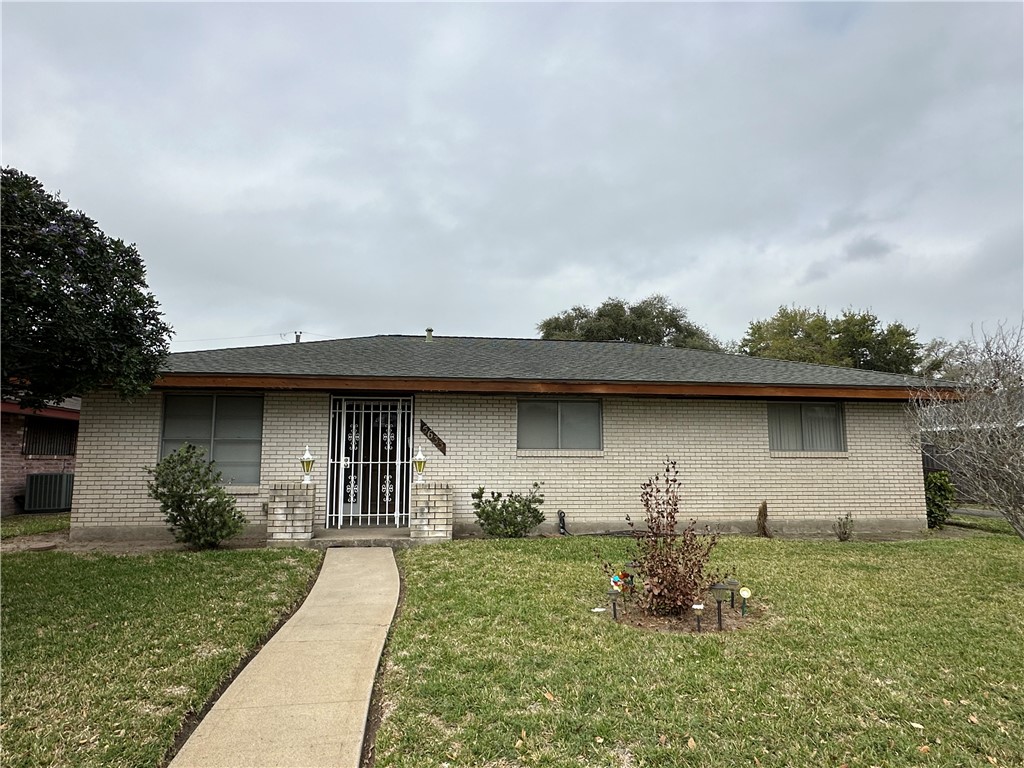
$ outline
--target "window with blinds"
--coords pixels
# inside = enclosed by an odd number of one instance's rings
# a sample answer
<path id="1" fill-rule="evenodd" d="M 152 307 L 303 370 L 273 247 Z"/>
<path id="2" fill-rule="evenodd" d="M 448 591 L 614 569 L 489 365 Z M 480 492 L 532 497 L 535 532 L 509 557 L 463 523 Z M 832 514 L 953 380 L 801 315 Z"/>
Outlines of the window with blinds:
<path id="1" fill-rule="evenodd" d="M 553 400 L 540 399 L 518 401 L 517 447 L 521 449 L 598 450 L 602 449 L 601 406 L 599 401 Z"/>
<path id="2" fill-rule="evenodd" d="M 845 429 L 842 404 L 838 403 L 809 402 L 805 403 L 768 403 L 769 447 L 771 451 L 814 452 L 842 452 L 846 451 Z"/>
<path id="3" fill-rule="evenodd" d="M 259 483 L 263 411 L 263 397 L 258 395 L 168 395 L 164 398 L 164 419 L 161 458 L 165 457 L 187 443 L 205 449 L 207 457 L 213 460 L 222 474 L 224 482 L 229 484 L 254 485 Z"/>

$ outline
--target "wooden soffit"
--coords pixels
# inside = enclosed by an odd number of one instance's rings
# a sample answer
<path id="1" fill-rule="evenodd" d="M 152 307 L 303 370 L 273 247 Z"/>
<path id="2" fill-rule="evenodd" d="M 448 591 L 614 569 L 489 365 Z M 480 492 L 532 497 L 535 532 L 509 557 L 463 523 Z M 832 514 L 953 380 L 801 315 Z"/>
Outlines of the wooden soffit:
<path id="1" fill-rule="evenodd" d="M 544 381 L 483 379 L 441 379 L 215 374 L 171 373 L 160 377 L 154 384 L 155 389 L 214 389 L 356 391 L 453 393 L 493 393 L 555 395 L 559 394 L 670 397 L 812 398 L 905 401 L 913 395 L 914 389 L 902 387 L 813 386 L 789 385 L 689 383 Z"/>

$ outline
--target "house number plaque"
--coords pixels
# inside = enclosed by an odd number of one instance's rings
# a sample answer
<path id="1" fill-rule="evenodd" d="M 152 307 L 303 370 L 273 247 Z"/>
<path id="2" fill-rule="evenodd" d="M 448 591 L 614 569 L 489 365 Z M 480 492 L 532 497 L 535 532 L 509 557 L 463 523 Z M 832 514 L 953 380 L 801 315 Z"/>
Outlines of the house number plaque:
<path id="1" fill-rule="evenodd" d="M 420 422 L 420 432 L 439 450 L 442 455 L 446 455 L 446 442 L 442 439 L 421 419 Z"/>

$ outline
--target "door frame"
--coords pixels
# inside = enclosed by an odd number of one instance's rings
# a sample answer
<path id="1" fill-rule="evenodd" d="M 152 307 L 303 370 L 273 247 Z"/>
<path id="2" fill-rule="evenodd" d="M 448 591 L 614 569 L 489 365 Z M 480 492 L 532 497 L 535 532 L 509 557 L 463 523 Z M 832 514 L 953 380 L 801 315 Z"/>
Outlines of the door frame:
<path id="1" fill-rule="evenodd" d="M 331 396 L 329 435 L 328 485 L 325 528 L 343 528 L 377 526 L 408 527 L 409 521 L 411 475 L 412 397 Z"/>

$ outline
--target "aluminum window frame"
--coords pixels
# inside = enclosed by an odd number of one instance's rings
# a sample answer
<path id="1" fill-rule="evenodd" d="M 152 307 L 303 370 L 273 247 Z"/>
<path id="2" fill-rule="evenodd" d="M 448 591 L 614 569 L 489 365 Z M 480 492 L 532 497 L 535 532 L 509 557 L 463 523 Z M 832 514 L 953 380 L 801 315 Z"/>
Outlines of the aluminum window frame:
<path id="1" fill-rule="evenodd" d="M 533 398 L 518 398 L 516 402 L 517 408 L 517 434 L 516 447 L 517 451 L 555 451 L 567 453 L 578 452 L 600 452 L 604 450 L 603 407 L 603 400 L 599 398 L 554 398 L 537 397 Z M 521 416 L 520 406 L 525 403 L 542 403 L 553 403 L 557 406 L 556 420 L 557 447 L 525 447 L 520 444 L 520 430 L 519 426 Z M 570 448 L 562 446 L 562 404 L 572 404 L 589 403 L 597 405 L 597 423 L 598 445 L 594 447 L 576 447 Z"/>
<path id="2" fill-rule="evenodd" d="M 265 410 L 265 397 L 263 392 L 236 392 L 228 393 L 206 392 L 164 392 L 161 405 L 161 429 L 158 456 L 160 460 L 170 454 L 166 450 L 166 444 L 171 441 L 188 443 L 204 449 L 207 461 L 213 461 L 215 443 L 246 442 L 256 442 L 256 438 L 217 438 L 217 401 L 222 398 L 237 398 L 258 399 L 260 404 L 259 431 L 259 457 L 256 461 L 256 476 L 254 481 L 237 482 L 231 477 L 221 477 L 224 486 L 245 487 L 258 486 L 262 480 L 262 471 Z M 170 438 L 166 437 L 167 415 L 167 401 L 176 397 L 212 398 L 210 421 L 210 436 L 208 440 L 201 442 L 184 438 Z"/>
<path id="3" fill-rule="evenodd" d="M 793 401 L 767 402 L 768 442 L 769 451 L 774 454 L 832 454 L 847 453 L 848 449 L 845 405 L 844 401 L 806 400 Z M 838 447 L 831 449 L 807 448 L 804 424 L 804 408 L 825 405 L 834 407 L 836 413 L 835 428 L 838 439 Z M 773 435 L 772 425 L 772 410 L 783 406 L 798 407 L 800 420 L 799 426 L 800 448 L 788 448 L 772 444 Z"/>

